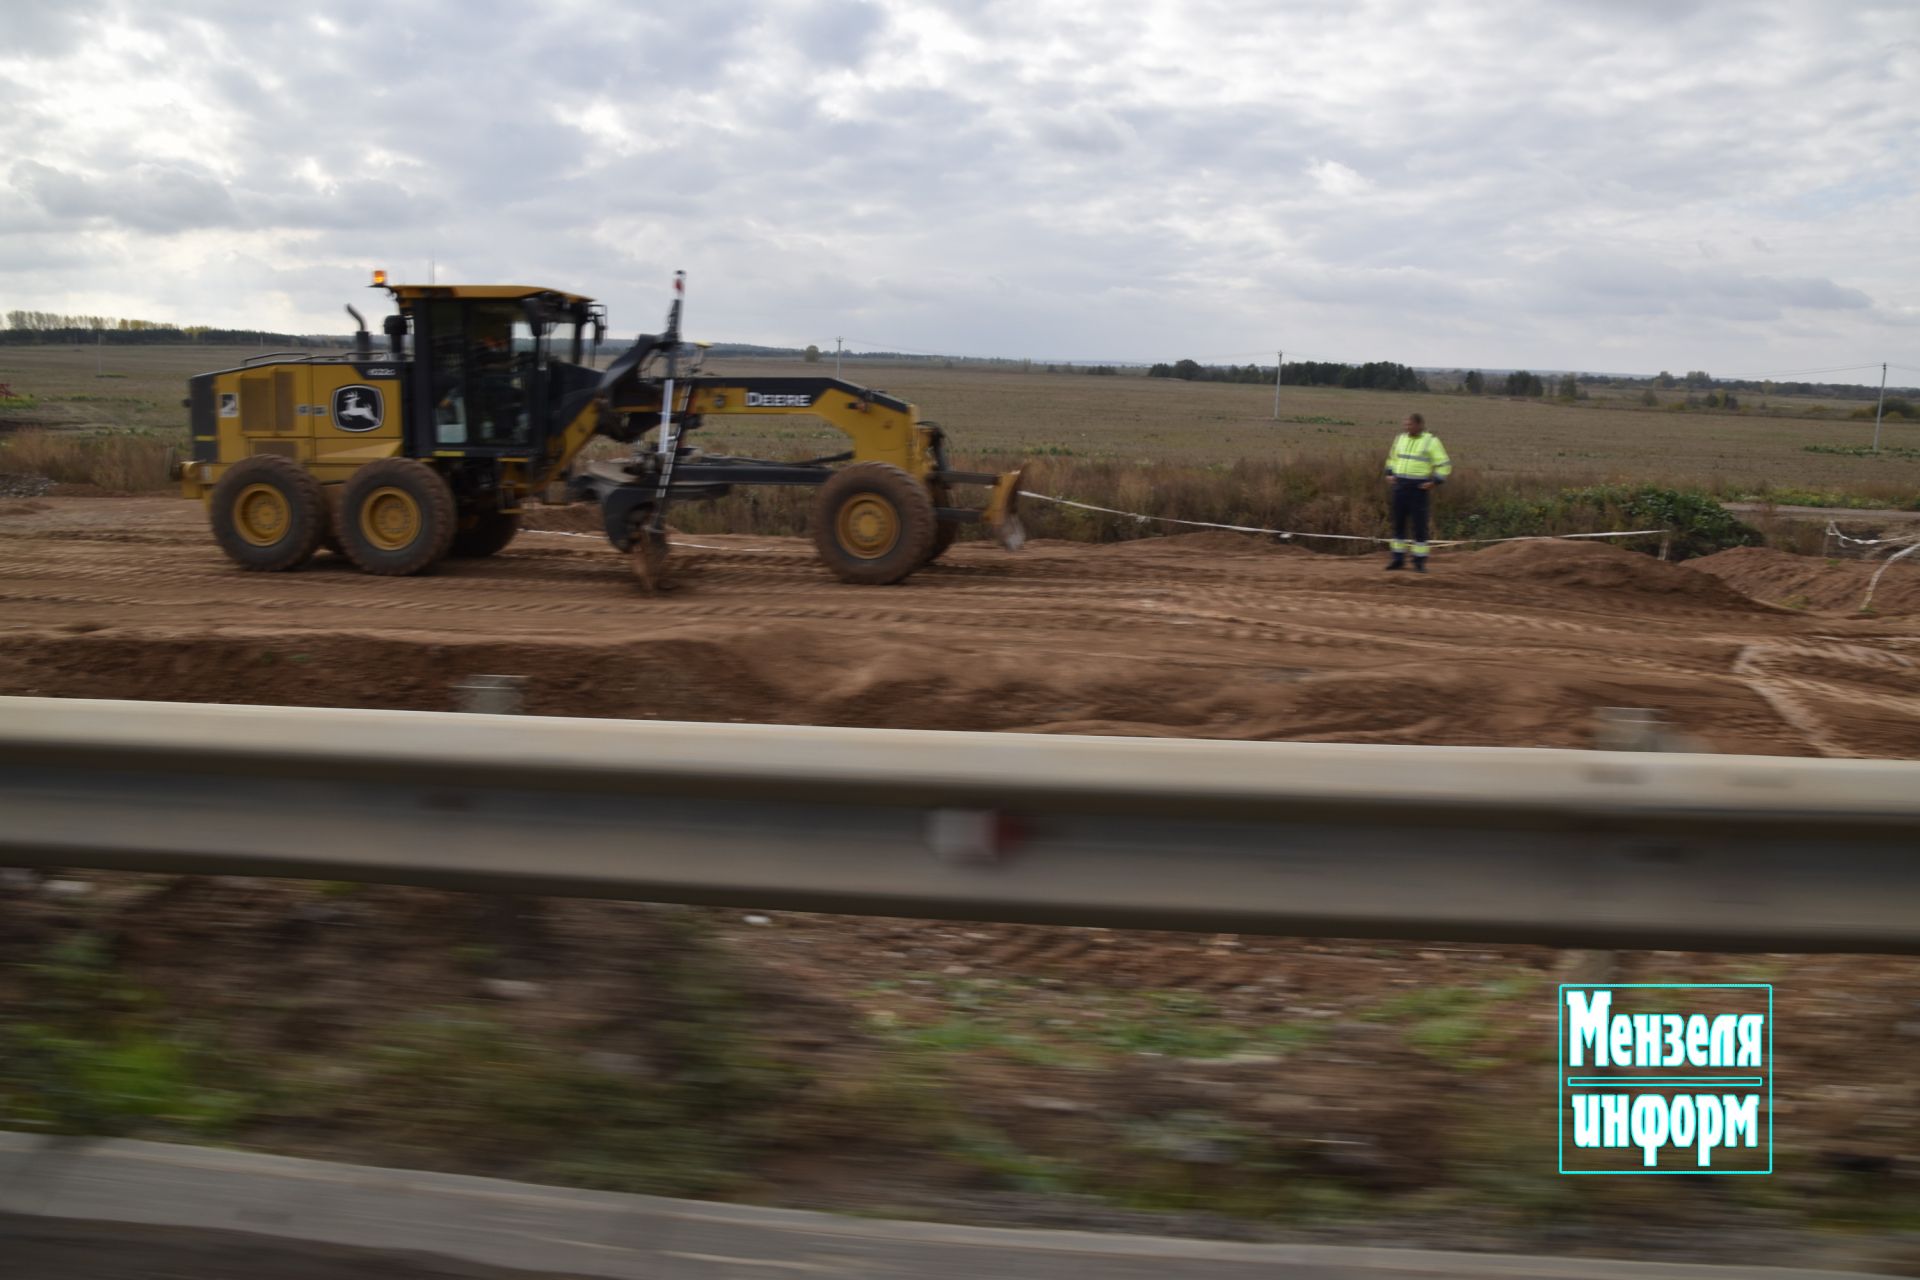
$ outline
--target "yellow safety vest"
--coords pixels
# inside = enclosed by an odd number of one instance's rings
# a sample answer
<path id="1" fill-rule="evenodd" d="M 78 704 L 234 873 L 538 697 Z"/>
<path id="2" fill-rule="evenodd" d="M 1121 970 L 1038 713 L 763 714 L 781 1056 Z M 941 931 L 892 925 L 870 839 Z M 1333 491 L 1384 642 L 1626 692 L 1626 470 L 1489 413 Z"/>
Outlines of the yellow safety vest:
<path id="1" fill-rule="evenodd" d="M 1444 447 L 1433 432 L 1427 431 L 1416 437 L 1403 431 L 1393 442 L 1386 464 L 1386 474 L 1397 478 L 1446 480 L 1451 474 L 1451 463 Z"/>

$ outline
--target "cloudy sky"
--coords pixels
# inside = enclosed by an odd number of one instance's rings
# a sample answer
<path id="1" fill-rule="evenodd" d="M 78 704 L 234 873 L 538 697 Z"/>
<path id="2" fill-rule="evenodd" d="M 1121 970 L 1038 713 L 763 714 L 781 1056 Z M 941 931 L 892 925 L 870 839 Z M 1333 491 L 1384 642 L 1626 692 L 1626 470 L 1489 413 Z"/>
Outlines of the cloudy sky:
<path id="1" fill-rule="evenodd" d="M 337 332 L 374 266 L 417 280 L 435 258 L 442 281 L 544 283 L 604 298 L 620 333 L 656 324 L 673 268 L 690 272 L 689 332 L 712 339 L 1080 359 L 1375 358 L 1422 364 L 1763 373 L 1920 358 L 1920 9 L 1913 3 L 1609 0 L 1603 3 L 953 0 L 732 0 L 727 4 L 453 0 L 351 4 L 0 2 L 0 306 Z"/>

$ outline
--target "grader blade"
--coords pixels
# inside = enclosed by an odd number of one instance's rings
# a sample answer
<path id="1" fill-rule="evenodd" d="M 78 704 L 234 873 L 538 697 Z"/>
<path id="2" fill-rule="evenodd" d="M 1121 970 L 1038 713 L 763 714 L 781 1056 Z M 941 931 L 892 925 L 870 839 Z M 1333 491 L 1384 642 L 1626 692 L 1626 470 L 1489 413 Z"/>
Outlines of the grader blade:
<path id="1" fill-rule="evenodd" d="M 996 478 L 981 520 L 1000 544 L 1010 551 L 1017 551 L 1023 546 L 1027 535 L 1017 513 L 1023 469 L 1017 468 Z"/>

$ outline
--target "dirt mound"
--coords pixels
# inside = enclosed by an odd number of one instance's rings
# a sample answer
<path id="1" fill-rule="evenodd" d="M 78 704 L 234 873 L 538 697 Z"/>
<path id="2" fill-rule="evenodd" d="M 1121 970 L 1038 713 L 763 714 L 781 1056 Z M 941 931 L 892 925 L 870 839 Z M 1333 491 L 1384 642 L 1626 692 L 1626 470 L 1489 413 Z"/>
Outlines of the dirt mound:
<path id="1" fill-rule="evenodd" d="M 1746 547 L 1729 550 L 1690 562 L 1693 568 L 1714 575 L 1748 597 L 1785 607 L 1842 613 L 1858 613 L 1874 574 L 1884 565 L 1883 561 L 1840 561 L 1793 554 L 1769 548 Z M 1880 615 L 1920 612 L 1920 552 L 1886 570 L 1873 594 L 1872 609 Z"/>
<path id="2" fill-rule="evenodd" d="M 1752 607 L 1753 601 L 1714 576 L 1683 566 L 1661 561 L 1651 556 L 1594 541 L 1544 540 L 1504 543 L 1471 553 L 1462 562 L 1462 571 L 1514 581 L 1627 593 L 1688 596 L 1707 606 L 1733 608 Z"/>

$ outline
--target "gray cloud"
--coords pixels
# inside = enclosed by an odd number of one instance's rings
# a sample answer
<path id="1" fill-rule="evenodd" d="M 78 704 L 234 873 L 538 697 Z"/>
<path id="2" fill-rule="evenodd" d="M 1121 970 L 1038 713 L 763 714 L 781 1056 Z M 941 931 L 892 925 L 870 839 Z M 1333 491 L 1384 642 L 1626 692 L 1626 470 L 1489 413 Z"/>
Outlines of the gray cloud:
<path id="1" fill-rule="evenodd" d="M 179 162 L 139 163 L 113 173 L 90 176 L 25 159 L 12 166 L 11 181 L 54 222 L 63 225 L 104 225 L 153 234 L 230 226 L 238 222 L 238 212 L 229 189 L 204 167 Z"/>
<path id="2" fill-rule="evenodd" d="M 433 257 L 449 278 L 544 281 L 606 297 L 622 329 L 653 325 L 671 269 L 693 272 L 692 322 L 710 336 L 797 343 L 848 332 L 882 345 L 1084 358 L 1236 354 L 1280 344 L 1314 357 L 1625 368 L 1836 364 L 1894 354 L 1920 310 L 1916 153 L 1920 36 L 1904 3 L 1607 4 L 1566 10 L 1549 25 L 1519 0 L 1466 7 L 1219 0 L 1087 8 L 1061 0 L 740 0 L 718 21 L 662 5 L 569 8 L 436 0 L 379 10 L 223 3 L 47 9 L 21 24 L 0 89 L 0 285 L 12 305 L 63 305 L 206 320 L 327 328 L 375 264 L 411 276 Z"/>

